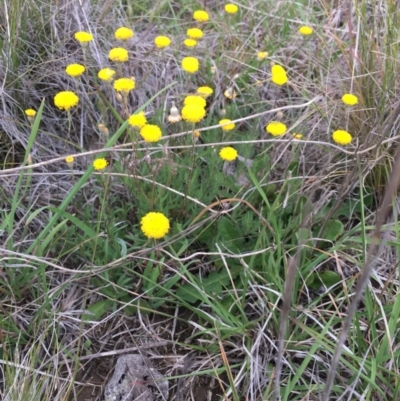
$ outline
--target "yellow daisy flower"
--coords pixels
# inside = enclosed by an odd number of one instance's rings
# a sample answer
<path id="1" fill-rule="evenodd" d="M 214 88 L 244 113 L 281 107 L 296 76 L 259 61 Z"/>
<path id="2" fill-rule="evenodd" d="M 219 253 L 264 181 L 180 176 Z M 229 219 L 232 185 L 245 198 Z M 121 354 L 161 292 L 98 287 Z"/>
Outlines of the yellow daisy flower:
<path id="1" fill-rule="evenodd" d="M 115 32 L 115 38 L 119 40 L 127 40 L 133 37 L 134 37 L 134 32 L 130 29 L 126 27 L 119 27 Z"/>
<path id="2" fill-rule="evenodd" d="M 135 80 L 131 78 L 121 78 L 114 81 L 114 89 L 118 92 L 126 92 L 126 93 L 135 88 Z"/>
<path id="3" fill-rule="evenodd" d="M 112 80 L 115 74 L 115 72 L 113 69 L 107 68 L 103 68 L 98 72 L 98 76 L 99 78 L 100 79 L 107 82 Z"/>
<path id="4" fill-rule="evenodd" d="M 115 48 L 111 49 L 108 56 L 110 60 L 117 62 L 123 62 L 128 61 L 129 57 L 128 52 L 126 49 L 117 47 L 118 48 Z"/>
<path id="5" fill-rule="evenodd" d="M 219 155 L 224 161 L 232 161 L 236 159 L 238 155 L 238 152 L 232 147 L 225 147 L 220 150 Z"/>
<path id="6" fill-rule="evenodd" d="M 231 120 L 229 119 L 223 119 L 219 121 L 219 125 L 220 124 L 223 131 L 229 131 L 234 129 L 235 127 L 235 123 L 231 123 Z"/>
<path id="7" fill-rule="evenodd" d="M 203 31 L 201 29 L 197 28 L 191 28 L 187 30 L 187 36 L 192 39 L 201 39 L 203 36 Z"/>
<path id="8" fill-rule="evenodd" d="M 264 60 L 267 56 L 268 58 L 269 53 L 267 52 L 259 52 L 258 51 L 257 56 L 258 61 Z"/>
<path id="9" fill-rule="evenodd" d="M 162 133 L 161 129 L 157 126 L 156 125 L 146 124 L 141 128 L 140 132 L 140 136 L 147 142 L 156 142 L 162 137 Z"/>
<path id="10" fill-rule="evenodd" d="M 171 44 L 171 40 L 166 36 L 157 36 L 154 40 L 154 42 L 157 48 L 164 48 L 170 45 Z"/>
<path id="11" fill-rule="evenodd" d="M 99 171 L 105 169 L 107 167 L 108 163 L 106 159 L 104 158 L 98 158 L 93 161 L 93 165 L 94 169 Z"/>
<path id="12" fill-rule="evenodd" d="M 35 117 L 37 113 L 34 109 L 26 109 L 25 112 L 26 116 L 29 117 Z"/>
<path id="13" fill-rule="evenodd" d="M 199 68 L 199 62 L 197 58 L 193 57 L 184 57 L 181 62 L 183 70 L 190 73 L 195 73 Z"/>
<path id="14" fill-rule="evenodd" d="M 170 223 L 168 218 L 163 214 L 159 212 L 148 212 L 141 220 L 141 230 L 146 237 L 149 238 L 159 239 L 165 236 L 168 232 L 170 228 Z"/>
<path id="15" fill-rule="evenodd" d="M 278 121 L 271 121 L 266 127 L 266 131 L 272 135 L 275 136 L 281 136 L 285 134 L 287 130 L 287 129 L 286 125 Z"/>
<path id="16" fill-rule="evenodd" d="M 342 100 L 344 104 L 351 106 L 356 105 L 358 102 L 358 97 L 352 94 L 347 93 L 342 96 Z"/>
<path id="17" fill-rule="evenodd" d="M 271 78 L 272 82 L 273 82 L 278 85 L 283 85 L 288 82 L 288 80 L 287 75 L 285 70 L 282 66 L 278 65 L 273 65 L 271 68 L 271 72 L 272 76 Z"/>
<path id="18" fill-rule="evenodd" d="M 206 107 L 206 102 L 204 98 L 200 96 L 194 95 L 188 95 L 190 96 L 186 96 L 184 100 L 184 105 L 195 104 L 200 106 L 204 108 Z"/>
<path id="19" fill-rule="evenodd" d="M 213 89 L 210 87 L 206 86 L 202 86 L 197 89 L 197 93 L 201 96 L 205 98 L 213 94 Z"/>
<path id="20" fill-rule="evenodd" d="M 198 105 L 194 104 L 189 104 L 185 106 L 184 106 L 182 110 L 182 119 L 188 122 L 195 123 L 199 122 L 205 117 L 206 113 L 205 109 L 202 107 Z"/>
<path id="21" fill-rule="evenodd" d="M 79 102 L 79 98 L 74 92 L 70 91 L 64 91 L 57 93 L 54 98 L 54 102 L 57 107 L 61 110 L 65 110 L 67 111 L 71 108 L 76 106 Z"/>
<path id="22" fill-rule="evenodd" d="M 67 156 L 65 159 L 66 164 L 71 168 L 73 167 L 74 159 L 74 157 L 72 156 Z"/>
<path id="23" fill-rule="evenodd" d="M 65 70 L 68 75 L 72 77 L 77 77 L 83 74 L 85 71 L 86 70 L 84 66 L 80 64 L 69 64 L 66 68 Z"/>
<path id="24" fill-rule="evenodd" d="M 234 14 L 238 12 L 238 6 L 234 4 L 230 3 L 226 4 L 224 8 L 226 12 L 230 14 Z"/>
<path id="25" fill-rule="evenodd" d="M 193 47 L 195 47 L 197 45 L 197 41 L 193 39 L 185 39 L 184 41 L 184 45 L 190 48 Z"/>
<path id="26" fill-rule="evenodd" d="M 82 31 L 80 32 L 76 32 L 74 36 L 74 38 L 82 44 L 89 42 L 93 40 L 93 35 L 87 32 Z"/>
<path id="27" fill-rule="evenodd" d="M 352 135 L 346 131 L 342 130 L 335 130 L 332 135 L 332 139 L 337 143 L 341 145 L 346 145 L 351 143 L 352 139 Z"/>
<path id="28" fill-rule="evenodd" d="M 201 22 L 205 22 L 209 20 L 209 15 L 206 11 L 202 10 L 198 10 L 193 13 L 193 17 L 196 21 Z"/>
<path id="29" fill-rule="evenodd" d="M 313 28 L 309 26 L 301 26 L 299 29 L 299 33 L 305 36 L 311 35 L 313 32 Z"/>
<path id="30" fill-rule="evenodd" d="M 141 113 L 135 114 L 130 116 L 128 120 L 129 124 L 134 127 L 141 128 L 147 123 L 147 120 L 144 111 L 139 112 Z"/>

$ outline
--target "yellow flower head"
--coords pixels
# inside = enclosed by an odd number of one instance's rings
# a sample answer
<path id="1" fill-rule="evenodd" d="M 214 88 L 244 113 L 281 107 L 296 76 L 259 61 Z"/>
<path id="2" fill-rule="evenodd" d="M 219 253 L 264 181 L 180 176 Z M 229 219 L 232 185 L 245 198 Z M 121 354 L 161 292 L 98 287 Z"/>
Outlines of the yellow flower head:
<path id="1" fill-rule="evenodd" d="M 185 39 L 184 41 L 184 45 L 190 48 L 193 47 L 195 47 L 197 45 L 197 41 L 193 39 Z"/>
<path id="2" fill-rule="evenodd" d="M 341 145 L 346 145 L 351 143 L 352 139 L 352 135 L 347 132 L 348 131 L 340 130 L 335 130 L 332 135 L 332 139 L 337 143 Z"/>
<path id="3" fill-rule="evenodd" d="M 342 100 L 344 104 L 351 106 L 356 105 L 358 102 L 358 97 L 352 94 L 345 94 L 342 96 Z"/>
<path id="4" fill-rule="evenodd" d="M 273 65 L 271 68 L 271 72 L 272 76 L 271 78 L 272 82 L 273 82 L 278 85 L 283 85 L 288 82 L 288 80 L 287 75 L 285 70 L 282 66 L 278 65 Z"/>
<path id="5" fill-rule="evenodd" d="M 202 10 L 198 10 L 193 13 L 193 17 L 196 21 L 201 22 L 205 22 L 209 20 L 209 15 L 206 11 Z"/>
<path id="6" fill-rule="evenodd" d="M 275 136 L 281 136 L 285 134 L 287 130 L 287 129 L 286 125 L 278 121 L 271 121 L 266 127 L 266 131 L 272 135 Z"/>
<path id="7" fill-rule="evenodd" d="M 79 98 L 74 92 L 70 91 L 62 91 L 55 95 L 54 100 L 55 105 L 61 110 L 67 110 L 67 111 L 71 108 L 76 106 L 79 102 Z"/>
<path id="8" fill-rule="evenodd" d="M 37 113 L 34 109 L 26 109 L 25 112 L 26 116 L 29 117 L 35 117 Z"/>
<path id="9" fill-rule="evenodd" d="M 170 45 L 171 44 L 171 40 L 166 36 L 157 36 L 154 40 L 154 42 L 157 48 L 164 48 Z"/>
<path id="10" fill-rule="evenodd" d="M 182 59 L 182 69 L 190 73 L 195 73 L 199 68 L 199 62 L 197 58 L 193 57 L 186 57 Z"/>
<path id="11" fill-rule="evenodd" d="M 236 93 L 232 87 L 231 87 L 226 90 L 225 89 L 224 96 L 227 98 L 231 100 L 235 99 L 237 95 Z"/>
<path id="12" fill-rule="evenodd" d="M 154 125 L 148 124 L 142 127 L 140 131 L 140 136 L 147 142 L 157 142 L 162 136 L 162 132 L 161 130 L 158 126 Z"/>
<path id="13" fill-rule="evenodd" d="M 114 81 L 114 89 L 118 92 L 126 92 L 126 93 L 135 88 L 135 80 L 131 78 L 121 78 Z"/>
<path id="14" fill-rule="evenodd" d="M 219 155 L 224 161 L 232 161 L 236 159 L 238 155 L 238 152 L 232 147 L 225 147 L 220 150 Z"/>
<path id="15" fill-rule="evenodd" d="M 197 94 L 198 94 L 203 97 L 206 98 L 211 95 L 213 94 L 213 89 L 210 87 L 206 86 L 202 86 L 197 89 Z"/>
<path id="16" fill-rule="evenodd" d="M 268 58 L 269 53 L 267 52 L 259 52 L 258 51 L 257 56 L 258 61 L 264 60 L 267 56 Z"/>
<path id="17" fill-rule="evenodd" d="M 170 123 L 174 123 L 179 122 L 183 119 L 182 118 L 177 107 L 176 107 L 174 103 L 172 103 L 172 106 L 170 110 L 170 114 L 167 118 Z"/>
<path id="18" fill-rule="evenodd" d="M 168 218 L 163 214 L 159 212 L 148 212 L 141 220 L 141 230 L 146 237 L 149 238 L 159 239 L 165 236 L 168 232 L 170 228 L 170 223 Z"/>
<path id="19" fill-rule="evenodd" d="M 74 157 L 72 156 L 68 156 L 65 158 L 65 162 L 70 166 L 68 167 L 72 167 L 72 166 L 74 162 Z"/>
<path id="20" fill-rule="evenodd" d="M 83 74 L 85 71 L 86 70 L 84 66 L 80 64 L 69 64 L 66 68 L 65 70 L 68 75 L 72 77 L 77 77 Z"/>
<path id="21" fill-rule="evenodd" d="M 190 96 L 186 96 L 184 100 L 184 105 L 195 104 L 200 106 L 204 108 L 206 107 L 206 102 L 204 98 L 200 96 L 194 95 L 188 95 Z"/>
<path id="22" fill-rule="evenodd" d="M 115 38 L 119 40 L 127 40 L 133 37 L 134 36 L 134 32 L 130 29 L 126 27 L 119 27 L 115 32 Z"/>
<path id="23" fill-rule="evenodd" d="M 107 82 L 112 80 L 115 74 L 115 71 L 112 69 L 108 68 L 104 68 L 99 71 L 98 74 L 99 79 L 100 79 Z"/>
<path id="24" fill-rule="evenodd" d="M 189 104 L 185 106 L 184 106 L 182 110 L 182 117 L 185 121 L 189 122 L 194 123 L 200 122 L 205 116 L 206 112 L 204 108 L 198 105 L 194 104 Z"/>
<path id="25" fill-rule="evenodd" d="M 74 36 L 76 40 L 80 42 L 81 44 L 89 42 L 93 40 L 93 35 L 87 32 L 82 31 L 80 32 L 76 32 Z"/>
<path id="26" fill-rule="evenodd" d="M 313 28 L 309 26 L 301 26 L 299 29 L 299 33 L 305 36 L 311 35 L 313 32 Z"/>
<path id="27" fill-rule="evenodd" d="M 187 36 L 192 39 L 201 39 L 203 36 L 203 31 L 201 29 L 197 28 L 191 28 L 187 30 Z"/>
<path id="28" fill-rule="evenodd" d="M 107 167 L 108 163 L 106 159 L 104 158 L 98 158 L 93 161 L 93 165 L 94 169 L 99 171 L 105 169 Z"/>
<path id="29" fill-rule="evenodd" d="M 293 133 L 293 138 L 298 140 L 302 138 L 303 136 L 302 134 L 298 133 Z"/>
<path id="30" fill-rule="evenodd" d="M 123 62 L 128 61 L 129 57 L 128 52 L 126 49 L 117 47 L 110 50 L 109 55 L 109 59 L 116 62 Z"/>
<path id="31" fill-rule="evenodd" d="M 130 125 L 134 127 L 141 128 L 147 123 L 147 120 L 144 111 L 142 111 L 137 114 L 135 114 L 130 116 L 128 121 Z"/>
<path id="32" fill-rule="evenodd" d="M 235 123 L 232 123 L 230 119 L 223 119 L 219 121 L 219 125 L 220 124 L 223 131 L 229 131 L 234 129 L 235 127 Z"/>
<path id="33" fill-rule="evenodd" d="M 226 4 L 224 8 L 226 12 L 230 14 L 234 14 L 238 12 L 238 6 L 234 4 L 230 3 Z"/>

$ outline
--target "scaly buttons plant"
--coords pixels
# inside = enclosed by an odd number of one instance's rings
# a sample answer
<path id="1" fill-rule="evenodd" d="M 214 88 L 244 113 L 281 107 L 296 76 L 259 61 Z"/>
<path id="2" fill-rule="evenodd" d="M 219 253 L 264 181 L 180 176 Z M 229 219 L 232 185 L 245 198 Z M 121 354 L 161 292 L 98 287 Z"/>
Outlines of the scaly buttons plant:
<path id="1" fill-rule="evenodd" d="M 29 117 L 35 117 L 37 113 L 34 109 L 26 109 L 25 112 L 26 116 Z"/>
<path id="2" fill-rule="evenodd" d="M 65 110 L 67 111 L 71 108 L 76 106 L 79 102 L 79 98 L 74 92 L 70 91 L 62 91 L 55 95 L 54 100 L 55 105 L 61 110 Z"/>
<path id="3" fill-rule="evenodd" d="M 278 65 L 273 65 L 271 68 L 271 73 L 272 77 L 271 78 L 272 82 L 273 82 L 278 85 L 284 85 L 288 80 L 287 75 L 285 70 L 282 66 Z"/>
<path id="4" fill-rule="evenodd" d="M 81 44 L 89 42 L 93 40 L 93 35 L 89 33 L 84 31 L 79 31 L 81 32 L 76 32 L 74 36 L 76 40 L 80 42 Z"/>
<path id="5" fill-rule="evenodd" d="M 183 70 L 190 73 L 195 73 L 199 68 L 199 62 L 197 58 L 188 56 L 182 59 L 182 62 L 181 62 Z"/>
<path id="6" fill-rule="evenodd" d="M 224 161 L 232 161 L 236 159 L 238 155 L 238 152 L 232 147 L 225 147 L 220 150 L 219 155 Z"/>
<path id="7" fill-rule="evenodd" d="M 171 39 L 166 36 L 157 36 L 154 40 L 154 42 L 157 48 L 163 48 L 168 47 L 171 43 Z"/>
<path id="8" fill-rule="evenodd" d="M 65 70 L 68 75 L 72 77 L 77 77 L 81 75 L 85 72 L 85 68 L 83 65 L 79 64 L 69 64 L 66 68 Z"/>
<path id="9" fill-rule="evenodd" d="M 193 13 L 193 17 L 196 21 L 201 22 L 205 22 L 209 20 L 209 16 L 207 12 L 203 10 L 198 10 Z"/>
<path id="10" fill-rule="evenodd" d="M 312 34 L 314 29 L 309 26 L 301 26 L 299 29 L 299 33 L 305 36 L 308 36 Z"/>
<path id="11" fill-rule="evenodd" d="M 118 92 L 124 92 L 126 93 L 135 88 L 135 80 L 131 78 L 121 78 L 116 80 L 115 79 L 114 86 L 113 84 L 115 90 Z"/>
<path id="12" fill-rule="evenodd" d="M 165 236 L 168 232 L 170 228 L 170 223 L 168 218 L 163 214 L 159 212 L 148 212 L 141 220 L 141 230 L 147 238 L 159 239 Z"/>
<path id="13" fill-rule="evenodd" d="M 266 127 L 266 131 L 272 135 L 275 136 L 281 136 L 285 134 L 287 130 L 287 129 L 286 125 L 278 121 L 271 121 Z"/>
<path id="14" fill-rule="evenodd" d="M 189 95 L 185 97 L 184 101 L 184 105 L 194 104 L 202 107 L 206 107 L 206 102 L 204 98 L 202 96 L 198 95 Z"/>
<path id="15" fill-rule="evenodd" d="M 140 136 L 147 142 L 157 142 L 162 136 L 162 132 L 161 130 L 158 126 L 154 125 L 148 124 L 142 127 L 140 131 Z"/>
<path id="16" fill-rule="evenodd" d="M 358 103 L 358 99 L 355 95 L 347 93 L 342 96 L 342 100 L 344 104 L 351 106 L 355 105 Z"/>
<path id="17" fill-rule="evenodd" d="M 203 97 L 206 98 L 211 95 L 213 94 L 213 89 L 210 87 L 206 86 L 202 86 L 197 89 L 197 94 L 198 94 Z"/>
<path id="18" fill-rule="evenodd" d="M 115 74 L 115 70 L 108 68 L 102 68 L 98 73 L 98 77 L 102 80 L 107 82 L 112 80 Z"/>
<path id="19" fill-rule="evenodd" d="M 106 159 L 104 158 L 98 158 L 93 161 L 93 165 L 94 169 L 99 171 L 105 169 L 107 167 L 108 163 Z"/>
<path id="20" fill-rule="evenodd" d="M 182 110 L 182 119 L 188 122 L 195 123 L 199 122 L 205 117 L 206 113 L 205 109 L 202 107 L 198 105 L 194 104 L 189 104 L 185 106 L 184 106 Z"/>
<path id="21" fill-rule="evenodd" d="M 119 40 L 127 40 L 133 37 L 134 36 L 134 32 L 130 29 L 126 27 L 119 27 L 115 32 L 115 38 Z"/>
<path id="22" fill-rule="evenodd" d="M 139 128 L 142 128 L 147 122 L 147 120 L 144 112 L 142 110 L 140 113 L 132 115 L 129 117 L 128 122 L 131 126 Z"/>
<path id="23" fill-rule="evenodd" d="M 234 129 L 235 127 L 235 123 L 232 123 L 230 119 L 223 119 L 219 121 L 219 125 L 220 124 L 223 131 L 229 131 Z"/>
<path id="24" fill-rule="evenodd" d="M 184 40 L 184 45 L 190 48 L 193 47 L 195 47 L 197 45 L 197 41 L 193 39 L 192 39 L 189 38 Z"/>
<path id="25" fill-rule="evenodd" d="M 201 29 L 197 28 L 191 28 L 187 30 L 187 36 L 192 39 L 201 39 L 203 36 L 203 31 Z"/>
<path id="26" fill-rule="evenodd" d="M 128 52 L 127 50 L 123 48 L 118 47 L 110 50 L 109 55 L 109 59 L 116 62 L 123 62 L 128 61 L 129 57 Z"/>
<path id="27" fill-rule="evenodd" d="M 230 3 L 226 4 L 224 8 L 226 12 L 230 14 L 234 14 L 238 12 L 238 6 L 234 4 Z"/>
<path id="28" fill-rule="evenodd" d="M 335 130 L 332 135 L 332 139 L 337 143 L 341 145 L 346 145 L 351 143 L 352 139 L 352 138 L 351 134 L 344 130 Z"/>

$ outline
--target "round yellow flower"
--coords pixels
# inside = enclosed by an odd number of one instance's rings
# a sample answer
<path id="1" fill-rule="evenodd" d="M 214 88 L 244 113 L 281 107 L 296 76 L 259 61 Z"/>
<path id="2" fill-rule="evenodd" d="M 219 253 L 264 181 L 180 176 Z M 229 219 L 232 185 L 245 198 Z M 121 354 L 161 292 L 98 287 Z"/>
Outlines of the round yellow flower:
<path id="1" fill-rule="evenodd" d="M 116 62 L 123 62 L 128 61 L 129 57 L 128 52 L 126 49 L 117 47 L 110 50 L 109 55 L 109 59 Z"/>
<path id="2" fill-rule="evenodd" d="M 206 113 L 205 109 L 202 107 L 198 105 L 194 104 L 189 104 L 185 106 L 184 106 L 182 110 L 182 119 L 188 122 L 195 123 L 199 122 L 205 117 Z"/>
<path id="3" fill-rule="evenodd" d="M 66 68 L 65 70 L 68 75 L 72 77 L 77 77 L 83 74 L 85 71 L 86 70 L 84 66 L 80 64 L 69 64 Z"/>
<path id="4" fill-rule="evenodd" d="M 55 95 L 54 100 L 55 105 L 61 110 L 68 110 L 71 108 L 76 106 L 79 102 L 79 98 L 74 92 L 70 91 L 62 91 Z"/>
<path id="5" fill-rule="evenodd" d="M 193 39 L 185 39 L 184 41 L 184 45 L 190 48 L 191 47 L 195 47 L 197 45 L 197 41 Z"/>
<path id="6" fill-rule="evenodd" d="M 301 26 L 299 29 L 299 33 L 305 36 L 311 35 L 313 32 L 313 28 L 309 26 Z"/>
<path id="7" fill-rule="evenodd" d="M 200 96 L 194 95 L 188 95 L 190 96 L 186 96 L 184 100 L 184 105 L 195 104 L 204 108 L 206 107 L 206 102 L 204 98 Z"/>
<path id="8" fill-rule="evenodd" d="M 71 167 L 74 162 L 74 157 L 72 156 L 68 156 L 65 158 L 65 162 Z"/>
<path id="9" fill-rule="evenodd" d="M 37 113 L 34 109 L 26 109 L 25 112 L 26 116 L 29 117 L 35 117 Z"/>
<path id="10" fill-rule="evenodd" d="M 266 127 L 266 131 L 272 135 L 275 136 L 281 136 L 285 134 L 287 130 L 287 129 L 286 125 L 280 122 L 276 121 L 271 121 Z"/>
<path id="11" fill-rule="evenodd" d="M 106 159 L 104 158 L 98 158 L 93 161 L 93 165 L 94 169 L 99 171 L 105 169 L 107 167 L 108 163 Z"/>
<path id="12" fill-rule="evenodd" d="M 104 68 L 99 71 L 98 74 L 99 79 L 100 79 L 107 82 L 112 80 L 115 74 L 115 71 L 112 69 L 108 68 Z"/>
<path id="13" fill-rule="evenodd" d="M 168 232 L 170 228 L 170 223 L 168 218 L 163 214 L 159 212 L 148 212 L 141 220 L 141 230 L 146 237 L 149 238 L 159 239 L 165 236 Z"/>
<path id="14" fill-rule="evenodd" d="M 193 17 L 196 21 L 201 22 L 205 22 L 209 20 L 209 15 L 206 11 L 202 10 L 198 10 L 193 13 Z"/>
<path id="15" fill-rule="evenodd" d="M 236 159 L 238 155 L 238 152 L 232 147 L 225 147 L 220 150 L 219 155 L 224 161 L 232 161 Z"/>
<path id="16" fill-rule="evenodd" d="M 352 140 L 352 136 L 347 131 L 341 130 L 335 130 L 332 135 L 332 139 L 337 143 L 341 145 L 345 145 L 350 144 Z"/>
<path id="17" fill-rule="evenodd" d="M 127 40 L 133 37 L 134 36 L 134 32 L 130 29 L 126 27 L 119 27 L 115 32 L 115 38 L 119 40 Z"/>
<path id="18" fill-rule="evenodd" d="M 186 57 L 182 59 L 182 69 L 190 73 L 195 73 L 199 68 L 199 62 L 197 58 L 193 57 Z"/>
<path id="19" fill-rule="evenodd" d="M 118 92 L 129 92 L 129 91 L 134 89 L 135 87 L 135 80 L 131 78 L 121 78 L 114 81 L 114 89 Z"/>
<path id="20" fill-rule="evenodd" d="M 147 142 L 157 142 L 162 136 L 162 132 L 161 130 L 158 126 L 154 125 L 148 124 L 142 127 L 140 131 L 140 136 Z"/>
<path id="21" fill-rule="evenodd" d="M 201 96 L 205 98 L 213 94 L 213 89 L 210 87 L 206 86 L 202 86 L 197 89 L 197 93 Z"/>
<path id="22" fill-rule="evenodd" d="M 132 115 L 129 117 L 128 121 L 131 126 L 141 128 L 147 123 L 147 120 L 144 112 L 142 110 L 140 113 Z"/>
<path id="23" fill-rule="evenodd" d="M 234 14 L 237 13 L 238 9 L 238 6 L 234 4 L 230 3 L 229 3 L 227 4 L 226 4 L 224 8 L 226 12 L 230 14 Z"/>
<path id="24" fill-rule="evenodd" d="M 259 52 L 258 51 L 257 56 L 258 61 L 264 60 L 267 56 L 268 58 L 269 53 L 267 52 Z"/>
<path id="25" fill-rule="evenodd" d="M 342 101 L 347 105 L 352 106 L 357 104 L 358 102 L 358 97 L 352 94 L 344 94 L 342 97 Z"/>
<path id="26" fill-rule="evenodd" d="M 164 48 L 170 45 L 171 44 L 171 40 L 166 36 L 157 36 L 154 40 L 154 42 L 157 48 Z"/>
<path id="27" fill-rule="evenodd" d="M 219 121 L 219 125 L 220 124 L 223 131 L 229 131 L 234 129 L 235 127 L 235 123 L 231 123 L 231 120 L 229 119 L 223 119 Z"/>
<path id="28" fill-rule="evenodd" d="M 293 138 L 299 140 L 303 137 L 303 135 L 299 133 L 293 133 Z"/>
<path id="29" fill-rule="evenodd" d="M 191 28 L 187 30 L 187 36 L 192 39 L 201 39 L 203 36 L 203 31 L 201 29 L 197 28 Z"/>
<path id="30" fill-rule="evenodd" d="M 87 32 L 82 31 L 80 32 L 76 32 L 74 36 L 76 40 L 80 42 L 81 43 L 85 43 L 89 42 L 93 40 L 93 35 Z"/>
<path id="31" fill-rule="evenodd" d="M 271 68 L 271 72 L 272 76 L 271 78 L 272 82 L 273 82 L 278 85 L 282 85 L 286 83 L 287 83 L 288 80 L 287 75 L 285 70 L 282 66 L 278 65 L 273 65 Z"/>

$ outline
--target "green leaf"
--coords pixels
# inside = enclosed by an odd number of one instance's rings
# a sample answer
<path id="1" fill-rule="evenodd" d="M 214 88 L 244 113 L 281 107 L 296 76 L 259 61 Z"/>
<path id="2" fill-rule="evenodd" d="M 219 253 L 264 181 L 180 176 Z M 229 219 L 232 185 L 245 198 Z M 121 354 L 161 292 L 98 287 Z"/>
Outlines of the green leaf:
<path id="1" fill-rule="evenodd" d="M 325 272 L 311 274 L 308 280 L 307 281 L 307 286 L 313 289 L 318 289 L 322 286 L 324 285 L 329 288 L 330 287 L 336 284 L 341 281 L 341 277 L 338 273 L 331 271 L 323 271 Z"/>
<path id="2" fill-rule="evenodd" d="M 90 305 L 83 314 L 82 316 L 82 320 L 91 321 L 96 321 L 100 320 L 102 316 L 106 313 L 113 303 L 114 302 L 108 299 L 104 299 L 106 300 L 102 300 Z"/>

